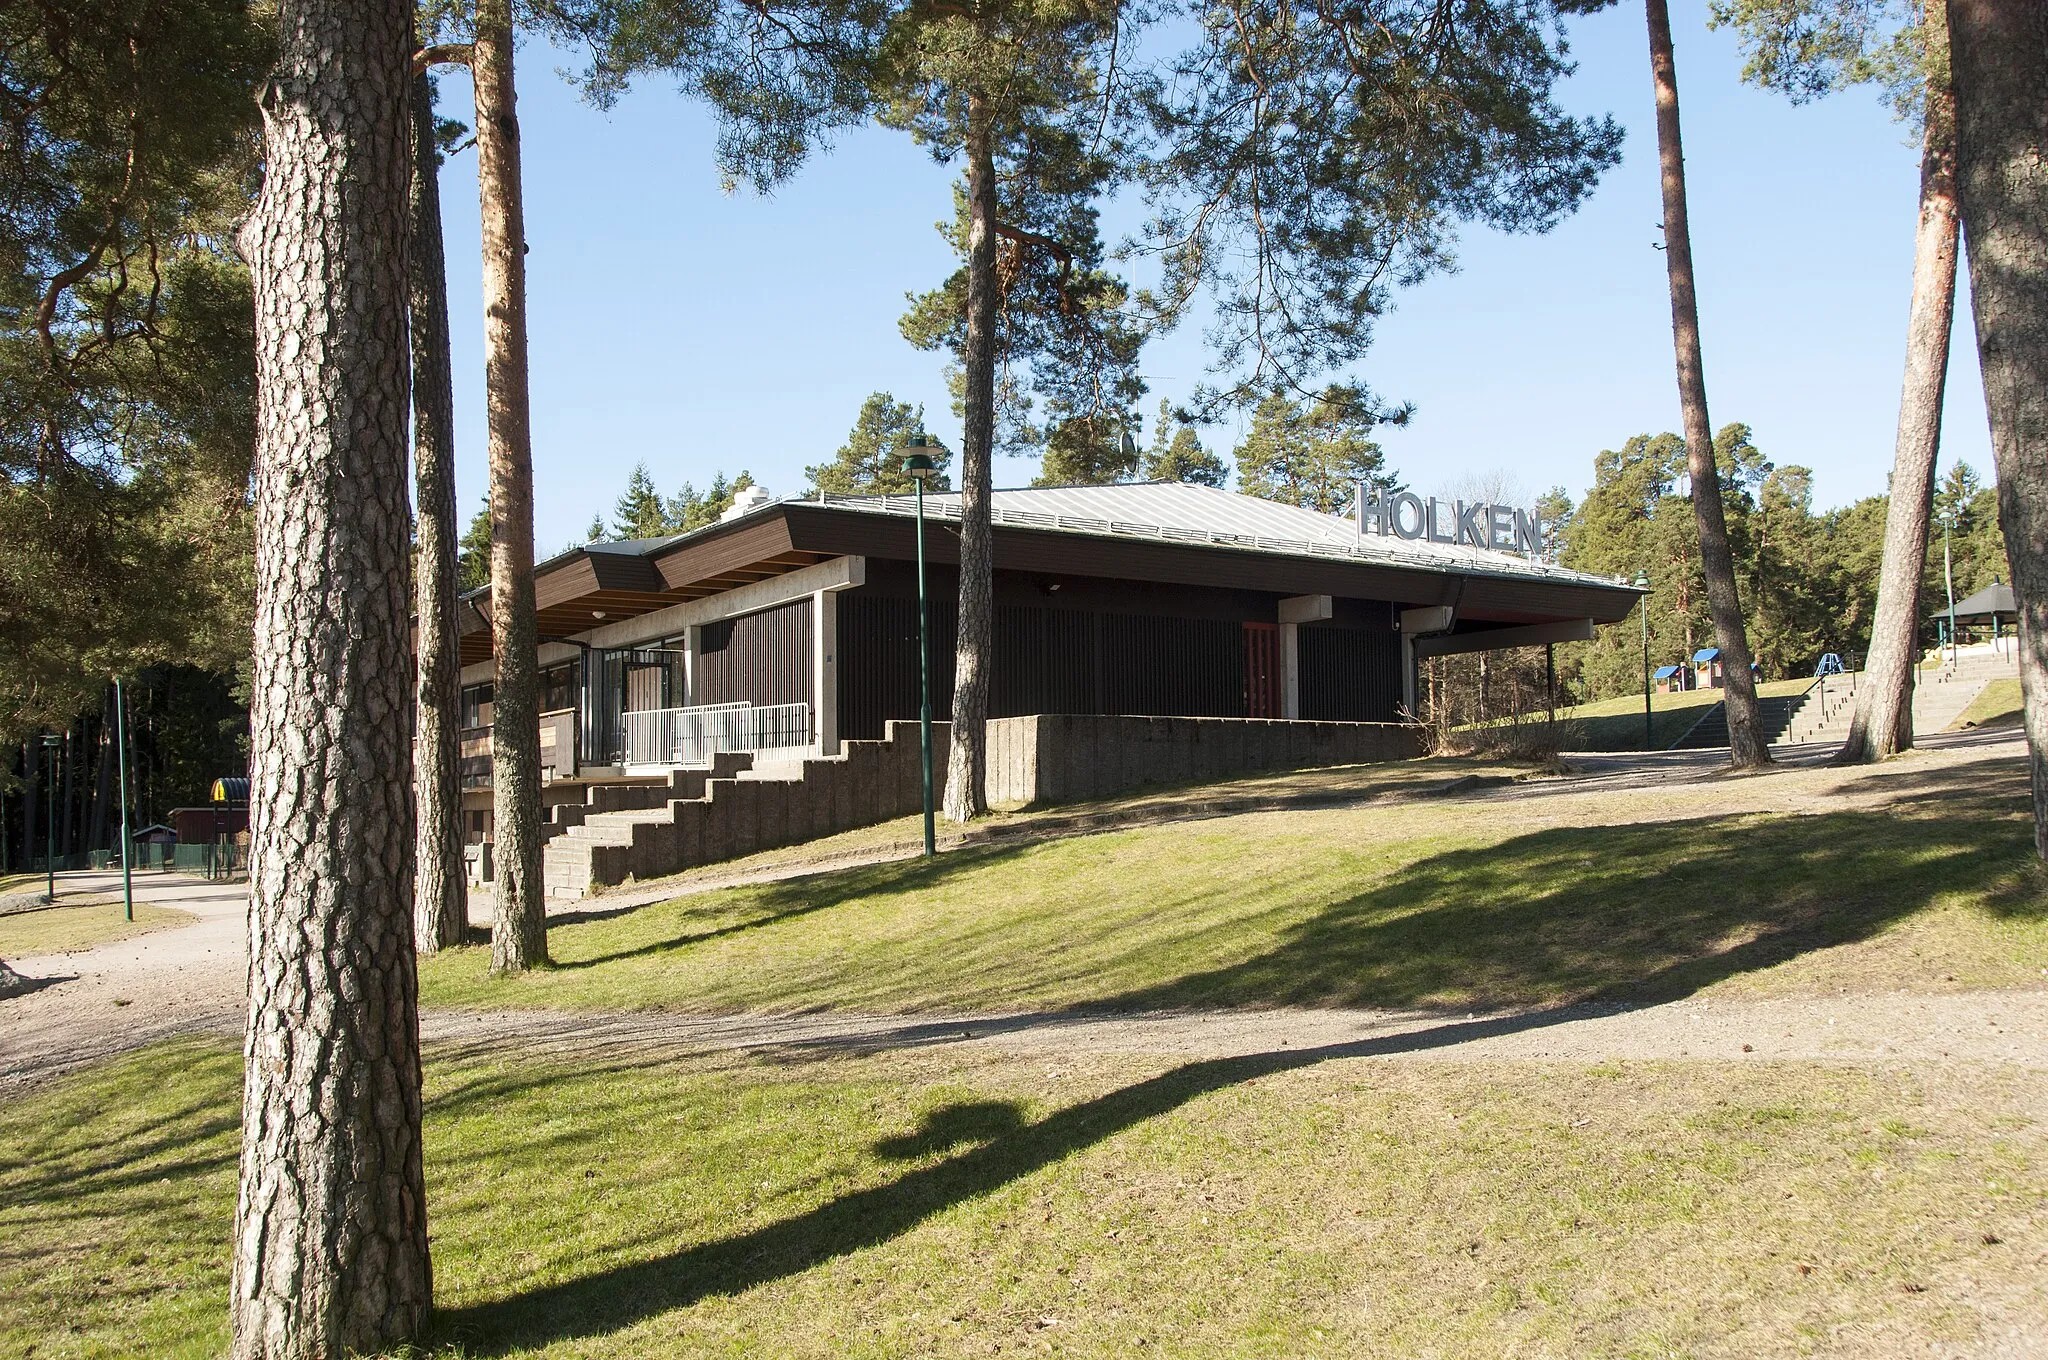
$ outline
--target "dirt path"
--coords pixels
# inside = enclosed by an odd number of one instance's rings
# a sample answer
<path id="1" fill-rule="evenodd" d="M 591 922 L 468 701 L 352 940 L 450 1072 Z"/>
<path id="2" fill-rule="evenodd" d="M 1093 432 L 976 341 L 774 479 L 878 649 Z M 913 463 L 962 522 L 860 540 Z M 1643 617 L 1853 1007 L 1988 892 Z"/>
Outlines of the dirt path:
<path id="1" fill-rule="evenodd" d="M 569 1015 L 541 1012 L 427 1013 L 423 1032 L 430 1043 L 506 1044 L 570 1051 L 596 1044 L 693 1050 L 805 1045 L 846 1049 L 967 1042 L 1056 1051 L 1141 1051 L 1205 1057 L 1311 1049 L 1337 1056 L 1590 1060 L 1625 1058 L 1961 1059 L 2048 1067 L 2048 989 L 1947 995 L 1890 994 L 1765 1001 L 1700 999 L 1643 1008 L 1579 1007 L 1517 1015 L 1459 1016 L 1387 1011 L 1286 1011 L 1120 1016 L 789 1016 Z M 11 960 L 27 989 L 0 1000 L 0 1089 L 21 1085 L 171 1034 L 238 1031 L 244 1009 L 246 889 L 242 886 L 154 876 L 137 897 L 192 912 L 199 922 L 71 954 Z M 1483 800 L 1561 820 L 1630 821 L 1641 791 L 1698 790 L 1690 809 L 1705 817 L 1736 811 L 1806 811 L 1888 802 L 1914 781 L 1889 776 L 2018 755 L 2023 747 L 2013 732 L 1973 732 L 1933 738 L 1917 757 L 1879 770 L 1822 769 L 1826 750 L 1794 748 L 1778 775 L 1730 780 L 1711 751 L 1592 757 L 1578 776 L 1475 789 L 1455 801 Z M 817 863 L 791 862 L 655 884 L 571 906 L 557 918 L 600 914 L 734 883 L 790 878 L 817 871 Z M 1175 821 L 1173 797 L 1162 794 L 1137 821 Z M 80 891 L 104 891 L 112 875 L 66 875 Z M 1213 796 L 1198 790 L 1182 816 L 1212 816 Z M 899 850 L 878 846 L 866 863 L 902 857 Z M 472 902 L 472 919 L 488 920 L 488 899 Z"/>
<path id="2" fill-rule="evenodd" d="M 2048 989 L 1931 995 L 1891 993 L 1816 999 L 1698 1000 L 1634 1007 L 1605 1004 L 1479 1015 L 1411 1011 L 1289 1010 L 1120 1014 L 691 1016 L 668 1013 L 568 1013 L 552 1011 L 427 1012 L 422 1033 L 427 1044 L 472 1052 L 508 1048 L 566 1058 L 623 1050 L 683 1054 L 734 1050 L 808 1048 L 858 1052 L 968 1045 L 1036 1053 L 1139 1053 L 1204 1059 L 1307 1052 L 1322 1058 L 1597 1061 L 1662 1059 L 1995 1062 L 2048 1070 Z"/>

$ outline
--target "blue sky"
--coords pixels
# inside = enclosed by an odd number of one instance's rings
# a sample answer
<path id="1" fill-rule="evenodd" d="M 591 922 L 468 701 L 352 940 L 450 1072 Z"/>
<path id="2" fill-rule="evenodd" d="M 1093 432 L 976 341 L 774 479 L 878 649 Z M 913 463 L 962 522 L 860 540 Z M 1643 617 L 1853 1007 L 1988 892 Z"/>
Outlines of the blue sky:
<path id="1" fill-rule="evenodd" d="M 770 198 L 720 192 L 706 116 L 664 81 L 650 81 L 604 113 L 586 106 L 556 72 L 576 59 L 533 43 L 521 52 L 538 550 L 544 555 L 582 538 L 593 513 L 607 513 L 635 462 L 646 461 L 663 491 L 745 468 L 778 495 L 802 491 L 804 467 L 829 458 L 871 390 L 924 404 L 930 429 L 958 447 L 939 356 L 911 349 L 895 329 L 907 292 L 932 287 L 953 265 L 932 224 L 949 211 L 952 174 L 897 132 L 850 132 Z M 1710 405 L 1715 425 L 1745 420 L 1769 458 L 1814 468 L 1817 505 L 1838 505 L 1885 489 L 1901 375 L 1917 180 L 1917 150 L 1867 91 L 1799 107 L 1742 85 L 1733 35 L 1707 32 L 1703 3 L 1673 4 Z M 1628 130 L 1623 159 L 1576 216 L 1540 238 L 1467 232 L 1458 271 L 1402 293 L 1357 374 L 1388 400 L 1415 402 L 1415 421 L 1380 437 L 1399 475 L 1421 490 L 1504 471 L 1530 493 L 1557 483 L 1581 494 L 1598 450 L 1678 424 L 1658 201 L 1651 93 L 1641 6 L 1627 3 L 1573 26 L 1578 71 L 1563 93 L 1574 112 L 1612 112 Z M 465 518 L 486 488 L 474 151 L 443 170 L 458 415 L 458 479 Z M 1989 441 L 1965 293 L 1959 302 L 1942 465 L 1963 458 L 1989 477 Z M 1193 328 L 1153 342 L 1143 364 L 1154 395 L 1182 398 L 1204 374 L 1202 338 Z M 458 70 L 442 76 L 444 112 L 469 117 L 468 78 Z M 1027 483 L 1035 464 L 1002 460 L 997 485 Z M 1233 424 L 1203 431 L 1226 454 L 1240 432 Z"/>

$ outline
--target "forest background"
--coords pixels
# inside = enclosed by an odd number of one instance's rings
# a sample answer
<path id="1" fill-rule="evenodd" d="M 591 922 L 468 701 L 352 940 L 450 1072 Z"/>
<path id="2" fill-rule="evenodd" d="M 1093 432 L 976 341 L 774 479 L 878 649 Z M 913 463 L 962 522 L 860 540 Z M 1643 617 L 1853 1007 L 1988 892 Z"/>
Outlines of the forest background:
<path id="1" fill-rule="evenodd" d="M 111 43 L 69 72 L 78 141 L 69 149 L 16 137 L 5 220 L 0 377 L 6 485 L 0 516 L 0 789 L 17 813 L 34 731 L 66 732 L 63 783 L 75 845 L 104 820 L 83 811 L 107 767 L 105 676 L 134 675 L 142 818 L 155 817 L 240 765 L 238 672 L 248 644 L 249 285 L 229 235 L 256 182 L 254 82 L 269 56 L 239 4 L 177 0 L 162 11 L 206 59 L 162 61 L 140 82 Z M 709 522 L 757 469 L 778 488 L 885 486 L 890 440 L 926 420 L 952 443 L 942 367 L 909 346 L 865 343 L 896 330 L 903 282 L 930 283 L 950 262 L 936 231 L 947 172 L 854 136 L 775 200 L 708 201 L 708 154 L 689 177 L 664 174 L 662 161 L 703 151 L 709 125 L 687 104 L 629 98 L 604 121 L 532 61 L 528 85 L 542 554 L 593 537 L 641 537 Z M 1230 428 L 1181 426 L 1170 412 L 1202 370 L 1199 321 L 1153 342 L 1143 376 L 1160 409 L 1137 426 L 1143 450 L 1129 463 L 1086 469 L 1089 479 L 1174 475 L 1334 510 L 1352 475 L 1389 474 L 1420 490 L 1522 495 L 1552 478 L 1582 486 L 1590 427 L 1646 430 L 1595 456 L 1590 490 L 1544 494 L 1563 564 L 1612 575 L 1649 574 L 1653 656 L 1666 665 L 1709 641 L 1680 441 L 1649 431 L 1671 420 L 1658 260 L 1642 181 L 1651 172 L 1632 29 L 1610 13 L 1583 25 L 1581 108 L 1613 107 L 1634 126 L 1624 157 L 1584 211 L 1547 238 L 1469 236 L 1463 276 L 1432 281 L 1385 323 L 1370 366 L 1378 388 L 1419 405 L 1408 427 L 1335 428 L 1305 408 L 1268 402 Z M 1909 244 L 1911 149 L 1872 99 L 1796 109 L 1736 83 L 1733 44 L 1681 10 L 1705 222 L 1742 203 L 1702 236 L 1709 349 L 1721 409 L 1760 421 L 1779 466 L 1746 425 L 1723 428 L 1720 453 L 1754 644 L 1767 677 L 1802 673 L 1822 651 L 1856 655 L 1867 635 L 1884 513 L 1879 494 L 1816 510 L 1816 485 L 1875 489 L 1887 464 Z M 1943 502 L 1959 596 L 2005 573 L 1988 492 L 1958 460 L 1985 443 L 1973 346 L 1956 345 Z M 127 190 L 113 230 L 99 213 L 122 166 L 121 112 L 141 90 L 151 119 L 176 107 L 183 133 L 146 160 L 149 193 Z M 604 295 L 611 333 L 648 338 L 620 347 L 590 344 L 595 318 L 559 309 L 615 251 L 577 248 L 576 230 L 621 236 L 642 280 Z M 452 276 L 464 485 L 481 485 L 473 278 Z M 1564 655 L 1566 685 L 1590 698 L 1627 690 L 1639 679 L 1639 639 L 1623 628 Z M 749 278 L 735 243 L 787 258 L 837 195 L 861 207 L 830 246 L 814 240 L 805 270 L 763 270 L 742 289 L 679 289 L 697 271 Z M 639 461 L 611 514 L 569 530 L 627 456 Z M 808 465 L 830 441 L 818 431 L 861 406 L 839 457 Z M 1727 268 L 1763 225 L 1789 248 Z M 450 212 L 450 258 L 469 258 L 473 215 Z M 469 192 L 458 135 L 444 180 L 451 204 Z M 1714 176 L 1739 146 L 1744 177 L 1740 196 Z M 9 88 L 29 90 L 51 73 L 9 67 Z M 851 387 L 885 381 L 906 394 L 858 399 Z M 621 189 L 640 198 L 637 214 L 603 210 Z M 446 112 L 463 117 L 464 83 L 447 81 Z M 1943 599 L 1937 536 L 1926 601 Z M 1025 464 L 998 468 L 999 486 L 1042 472 Z M 1615 269 L 1612 247 L 1625 238 L 1641 260 Z M 660 250 L 687 219 L 692 248 Z M 66 260 L 92 266 L 52 291 Z M 675 296 L 693 298 L 688 326 L 675 324 Z M 33 5 L 6 22 L 40 23 Z"/>

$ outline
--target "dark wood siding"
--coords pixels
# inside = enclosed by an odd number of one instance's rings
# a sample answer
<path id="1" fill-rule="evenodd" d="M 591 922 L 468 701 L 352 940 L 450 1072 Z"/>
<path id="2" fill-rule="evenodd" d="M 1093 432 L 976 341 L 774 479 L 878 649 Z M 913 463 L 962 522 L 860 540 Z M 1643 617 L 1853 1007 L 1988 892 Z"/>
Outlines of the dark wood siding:
<path id="1" fill-rule="evenodd" d="M 783 606 L 702 626 L 693 705 L 744 701 L 763 706 L 815 701 L 812 691 L 812 604 L 808 598 Z"/>
<path id="2" fill-rule="evenodd" d="M 1384 628 L 1370 629 L 1312 624 L 1300 627 L 1298 640 L 1301 717 L 1307 720 L 1397 722 L 1402 695 L 1400 635 Z"/>

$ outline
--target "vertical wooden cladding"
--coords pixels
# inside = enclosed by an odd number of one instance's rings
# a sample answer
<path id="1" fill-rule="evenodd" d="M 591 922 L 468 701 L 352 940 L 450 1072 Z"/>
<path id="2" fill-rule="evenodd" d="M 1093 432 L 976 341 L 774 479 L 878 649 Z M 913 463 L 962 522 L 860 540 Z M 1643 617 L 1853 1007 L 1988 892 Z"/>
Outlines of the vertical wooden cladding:
<path id="1" fill-rule="evenodd" d="M 1402 693 L 1400 635 L 1388 629 L 1368 629 L 1312 624 L 1299 629 L 1299 673 L 1301 717 L 1309 720 L 1389 722 L 1398 720 Z"/>
<path id="2" fill-rule="evenodd" d="M 1100 619 L 1104 706 L 1094 711 L 1114 714 L 1225 717 L 1245 717 L 1243 626 L 1232 621 L 1137 615 L 1104 614 Z"/>
<path id="3" fill-rule="evenodd" d="M 813 634 L 812 601 L 807 598 L 783 606 L 702 626 L 700 634 L 693 705 L 745 701 L 761 706 L 814 702 L 811 659 Z M 916 661 L 912 642 L 912 665 Z"/>
<path id="4" fill-rule="evenodd" d="M 829 596 L 838 605 L 839 733 L 841 739 L 879 739 L 885 735 L 884 724 L 891 720 L 917 720 L 920 710 L 917 600 L 852 591 Z M 933 720 L 950 721 L 957 632 L 955 602 L 949 597 L 930 600 Z M 1005 610 L 996 613 L 998 657 L 992 697 L 999 702 L 1006 697 L 1003 667 Z M 992 707 L 992 716 L 1004 716 L 1002 708 Z"/>
<path id="5" fill-rule="evenodd" d="M 1244 666 L 1243 716 L 1266 719 L 1282 717 L 1279 633 L 1277 625 L 1259 622 L 1247 622 L 1242 625 Z"/>

